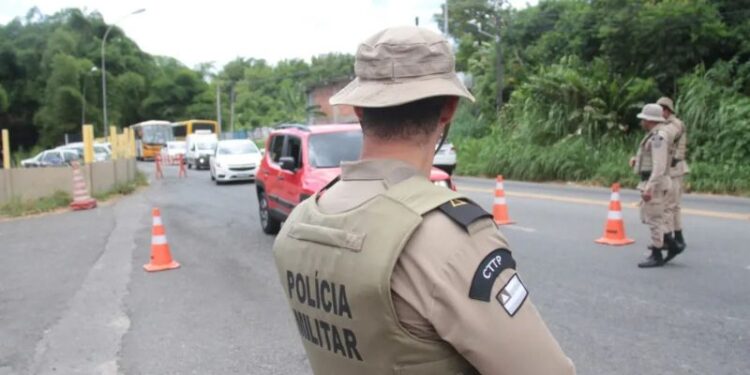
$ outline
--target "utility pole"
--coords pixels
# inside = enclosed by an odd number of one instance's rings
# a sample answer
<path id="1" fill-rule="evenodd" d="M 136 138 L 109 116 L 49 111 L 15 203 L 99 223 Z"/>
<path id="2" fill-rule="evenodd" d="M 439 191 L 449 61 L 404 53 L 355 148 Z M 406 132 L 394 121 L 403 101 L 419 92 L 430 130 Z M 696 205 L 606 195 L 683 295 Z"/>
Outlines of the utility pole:
<path id="1" fill-rule="evenodd" d="M 493 3 L 495 29 L 494 34 L 484 31 L 481 23 L 475 23 L 479 32 L 484 35 L 494 39 L 496 52 L 496 88 L 497 92 L 496 99 L 496 109 L 499 113 L 503 105 L 504 75 L 504 63 L 502 46 L 501 31 L 502 20 L 501 17 L 501 6 L 503 2 L 502 0 L 495 0 Z"/>
<path id="2" fill-rule="evenodd" d="M 232 84 L 231 88 L 230 89 L 230 132 L 234 133 L 234 120 L 235 116 L 234 115 L 235 93 L 235 84 Z"/>
<path id="3" fill-rule="evenodd" d="M 216 81 L 216 104 L 217 120 L 219 127 L 219 129 L 223 129 L 222 125 L 221 108 L 220 82 L 217 78 Z"/>
<path id="4" fill-rule="evenodd" d="M 497 95 L 496 108 L 499 113 L 503 105 L 504 75 L 504 63 L 502 46 L 501 31 L 502 20 L 501 19 L 501 10 L 502 0 L 497 0 L 494 2 L 495 18 L 495 27 L 496 57 L 496 64 L 497 86 Z"/>
<path id="5" fill-rule="evenodd" d="M 444 35 L 448 36 L 449 34 L 448 15 L 448 0 L 446 0 L 444 6 Z"/>

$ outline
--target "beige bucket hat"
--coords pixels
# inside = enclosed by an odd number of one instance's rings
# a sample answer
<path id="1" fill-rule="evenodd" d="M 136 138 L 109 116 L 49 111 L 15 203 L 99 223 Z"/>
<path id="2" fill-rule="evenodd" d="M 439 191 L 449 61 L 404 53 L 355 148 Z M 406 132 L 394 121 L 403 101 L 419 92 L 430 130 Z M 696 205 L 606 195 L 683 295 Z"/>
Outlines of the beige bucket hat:
<path id="1" fill-rule="evenodd" d="M 329 99 L 330 105 L 350 105 L 360 107 L 386 107 L 395 106 L 433 96 L 458 96 L 474 101 L 474 98 L 455 74 L 455 59 L 447 40 L 440 35 L 427 29 L 411 26 L 405 26 L 386 29 L 375 34 L 360 44 L 355 57 L 355 79 Z"/>
<path id="2" fill-rule="evenodd" d="M 651 104 L 647 104 L 643 107 L 641 112 L 636 117 L 643 120 L 651 121 L 660 122 L 664 122 L 666 121 L 662 116 L 663 111 L 661 105 L 653 103 Z"/>
<path id="3" fill-rule="evenodd" d="M 660 97 L 656 103 L 664 107 L 666 107 L 673 113 L 675 113 L 673 100 L 668 97 Z"/>

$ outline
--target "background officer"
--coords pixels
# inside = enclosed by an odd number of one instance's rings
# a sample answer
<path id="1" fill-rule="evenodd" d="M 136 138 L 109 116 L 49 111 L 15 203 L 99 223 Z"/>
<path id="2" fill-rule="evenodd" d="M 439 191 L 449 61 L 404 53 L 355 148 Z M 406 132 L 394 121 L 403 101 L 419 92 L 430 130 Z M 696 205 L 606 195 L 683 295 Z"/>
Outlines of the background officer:
<path id="1" fill-rule="evenodd" d="M 474 100 L 455 74 L 453 54 L 447 41 L 437 33 L 415 27 L 402 27 L 383 30 L 361 43 L 355 57 L 355 80 L 330 99 L 331 105 L 353 105 L 362 125 L 363 137 L 362 161 L 342 164 L 342 176 L 316 195 L 296 206 L 273 244 L 275 260 L 311 366 L 315 374 L 545 374 L 575 374 L 575 370 L 531 302 L 506 241 L 487 212 L 458 193 L 431 183 L 428 179 L 437 143 L 446 132 L 461 97 Z"/>
<path id="2" fill-rule="evenodd" d="M 665 242 L 669 241 L 665 220 L 666 208 L 666 196 L 670 188 L 671 183 L 668 173 L 670 158 L 669 146 L 671 138 L 664 122 L 661 106 L 657 104 L 646 104 L 637 116 L 641 121 L 641 125 L 647 133 L 641 142 L 636 156 L 631 163 L 641 180 L 637 187 L 641 193 L 641 201 L 640 212 L 642 222 L 649 226 L 651 237 L 651 245 L 647 247 L 651 250 L 651 254 L 646 261 L 637 265 L 642 268 L 658 267 L 664 265 L 664 258 L 661 251 L 668 250 L 665 246 Z"/>
<path id="3" fill-rule="evenodd" d="M 690 172 L 686 160 L 687 132 L 686 127 L 682 121 L 676 117 L 673 102 L 669 97 L 662 97 L 656 102 L 663 108 L 663 116 L 667 121 L 667 126 L 673 137 L 673 154 L 669 172 L 672 184 L 669 194 L 666 219 L 668 230 L 673 232 L 678 251 L 668 255 L 664 262 L 671 260 L 675 256 L 683 251 L 686 246 L 682 232 L 681 211 L 681 200 L 684 189 L 684 175 Z"/>

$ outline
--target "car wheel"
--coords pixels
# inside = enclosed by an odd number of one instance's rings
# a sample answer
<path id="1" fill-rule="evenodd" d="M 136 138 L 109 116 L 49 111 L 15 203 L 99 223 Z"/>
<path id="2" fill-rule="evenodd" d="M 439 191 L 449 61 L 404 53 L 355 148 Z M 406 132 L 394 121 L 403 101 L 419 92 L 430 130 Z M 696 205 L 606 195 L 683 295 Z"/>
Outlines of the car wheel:
<path id="1" fill-rule="evenodd" d="M 270 215 L 270 211 L 268 207 L 268 200 L 265 192 L 262 191 L 258 193 L 259 213 L 260 220 L 262 229 L 266 234 L 277 234 L 280 229 L 281 223 Z"/>
<path id="2" fill-rule="evenodd" d="M 212 181 L 216 181 L 215 177 L 212 170 L 210 170 L 210 177 Z"/>

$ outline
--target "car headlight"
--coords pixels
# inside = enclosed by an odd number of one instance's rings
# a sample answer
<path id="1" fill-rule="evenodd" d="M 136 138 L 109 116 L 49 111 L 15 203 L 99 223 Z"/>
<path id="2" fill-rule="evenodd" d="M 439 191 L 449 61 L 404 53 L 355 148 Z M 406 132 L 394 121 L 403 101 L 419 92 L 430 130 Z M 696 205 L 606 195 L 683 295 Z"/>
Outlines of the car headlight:
<path id="1" fill-rule="evenodd" d="M 437 180 L 432 182 L 437 186 L 448 188 L 449 188 L 449 186 L 446 180 Z"/>

